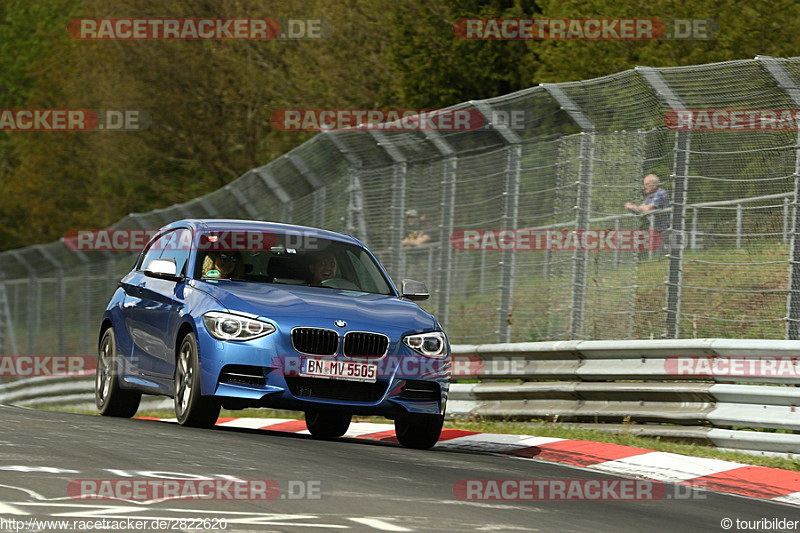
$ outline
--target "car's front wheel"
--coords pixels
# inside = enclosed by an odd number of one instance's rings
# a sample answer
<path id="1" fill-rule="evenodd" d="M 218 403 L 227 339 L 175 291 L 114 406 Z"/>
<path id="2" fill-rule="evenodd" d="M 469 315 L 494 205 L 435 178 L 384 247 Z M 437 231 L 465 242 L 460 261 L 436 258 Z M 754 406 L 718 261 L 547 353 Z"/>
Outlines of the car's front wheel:
<path id="1" fill-rule="evenodd" d="M 444 415 L 412 414 L 406 414 L 399 417 L 395 420 L 395 432 L 398 440 L 404 447 L 419 449 L 427 449 L 433 447 L 437 442 L 441 433 L 444 419 Z"/>
<path id="2" fill-rule="evenodd" d="M 134 391 L 122 389 L 119 383 L 119 367 L 121 363 L 117 353 L 115 336 L 113 328 L 109 327 L 104 332 L 98 347 L 98 360 L 95 383 L 95 396 L 97 409 L 101 415 L 129 418 L 135 414 L 140 404 L 141 393 Z"/>
<path id="3" fill-rule="evenodd" d="M 218 418 L 221 406 L 216 399 L 202 396 L 200 386 L 200 370 L 197 340 L 193 333 L 188 333 L 181 342 L 176 362 L 174 402 L 176 417 L 181 425 L 196 427 L 212 427 Z"/>
<path id="4" fill-rule="evenodd" d="M 305 416 L 306 424 L 307 428 L 312 435 L 323 438 L 335 438 L 344 435 L 347 431 L 351 422 L 352 415 L 347 413 L 334 412 L 330 411 L 306 411 Z"/>

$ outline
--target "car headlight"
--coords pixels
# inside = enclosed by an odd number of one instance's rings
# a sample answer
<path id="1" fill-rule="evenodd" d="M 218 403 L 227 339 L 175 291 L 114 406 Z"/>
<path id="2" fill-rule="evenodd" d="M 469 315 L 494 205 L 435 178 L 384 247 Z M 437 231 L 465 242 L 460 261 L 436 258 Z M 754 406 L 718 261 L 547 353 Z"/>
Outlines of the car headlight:
<path id="1" fill-rule="evenodd" d="M 203 319 L 206 326 L 211 335 L 220 340 L 226 340 L 247 341 L 273 333 L 276 329 L 273 325 L 265 322 L 227 313 L 219 312 L 210 312 L 203 315 Z"/>
<path id="2" fill-rule="evenodd" d="M 402 341 L 413 350 L 428 357 L 443 357 L 447 355 L 447 340 L 443 332 L 438 331 L 430 332 L 406 336 Z"/>

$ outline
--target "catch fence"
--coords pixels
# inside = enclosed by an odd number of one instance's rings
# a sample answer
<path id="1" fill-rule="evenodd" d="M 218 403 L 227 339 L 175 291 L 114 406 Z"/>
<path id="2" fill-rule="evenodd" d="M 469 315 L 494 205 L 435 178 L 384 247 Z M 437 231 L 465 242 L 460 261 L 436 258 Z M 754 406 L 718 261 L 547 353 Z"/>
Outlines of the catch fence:
<path id="1" fill-rule="evenodd" d="M 270 164 L 250 170 L 224 188 L 186 203 L 125 217 L 112 228 L 154 229 L 181 218 L 240 218 L 289 222 L 349 233 L 362 240 L 376 253 L 397 283 L 406 276 L 426 282 L 433 296 L 421 305 L 436 315 L 455 344 L 557 340 L 685 338 L 718 337 L 776 339 L 800 339 L 800 245 L 797 218 L 800 153 L 797 128 L 759 128 L 719 131 L 671 128 L 665 119 L 679 109 L 800 110 L 800 58 L 759 58 L 670 69 L 641 67 L 593 80 L 543 85 L 489 100 L 468 102 L 452 108 L 479 111 L 486 126 L 472 131 L 394 131 L 365 128 L 323 132 Z M 4 354 L 77 354 L 94 352 L 99 317 L 117 282 L 135 261 L 133 252 L 72 251 L 59 241 L 0 253 L 0 348 Z M 565 251 L 458 250 L 449 242 L 453 231 L 495 229 L 653 229 L 656 215 L 638 216 L 625 211 L 624 203 L 643 201 L 642 178 L 655 173 L 671 198 L 667 245 L 658 250 Z M 403 247 L 402 240 L 411 232 L 406 215 L 413 208 L 433 241 L 418 247 Z"/>

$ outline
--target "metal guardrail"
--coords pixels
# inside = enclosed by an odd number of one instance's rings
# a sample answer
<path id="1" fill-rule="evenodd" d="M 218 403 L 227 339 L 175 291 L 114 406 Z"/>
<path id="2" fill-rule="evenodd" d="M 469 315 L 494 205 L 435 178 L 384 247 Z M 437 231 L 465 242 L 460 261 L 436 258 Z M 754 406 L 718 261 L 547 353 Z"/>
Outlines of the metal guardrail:
<path id="1" fill-rule="evenodd" d="M 798 456 L 800 451 L 800 366 L 796 366 L 795 377 L 751 377 L 713 376 L 706 378 L 676 375 L 667 370 L 670 357 L 791 357 L 800 365 L 800 341 L 767 340 L 707 339 L 669 340 L 636 341 L 570 341 L 475 345 L 454 345 L 454 377 L 447 408 L 450 418 L 541 419 L 556 423 L 577 424 L 585 428 L 650 436 L 688 439 L 707 442 L 719 448 L 753 453 Z M 33 407 L 48 405 L 94 409 L 93 377 L 34 377 L 0 385 L 0 403 Z M 143 408 L 171 408 L 171 400 L 161 397 L 144 397 Z M 468 379 L 473 383 L 457 383 Z"/>
<path id="2" fill-rule="evenodd" d="M 800 342 L 774 340 L 703 339 L 636 341 L 573 341 L 478 345 L 455 345 L 455 379 L 480 381 L 476 383 L 453 383 L 447 408 L 450 417 L 540 419 L 557 423 L 574 423 L 590 429 L 664 437 L 668 436 L 705 441 L 721 448 L 760 454 L 800 455 L 800 357 Z M 710 376 L 678 375 L 673 369 L 676 357 L 733 357 L 745 360 L 761 357 L 794 358 L 794 376 L 752 376 L 714 375 Z"/>

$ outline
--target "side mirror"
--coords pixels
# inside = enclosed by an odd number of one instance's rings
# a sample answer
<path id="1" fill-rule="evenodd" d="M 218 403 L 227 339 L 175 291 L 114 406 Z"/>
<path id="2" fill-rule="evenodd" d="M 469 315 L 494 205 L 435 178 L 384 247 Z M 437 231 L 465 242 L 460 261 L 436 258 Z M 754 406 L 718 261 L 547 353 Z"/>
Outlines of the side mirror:
<path id="1" fill-rule="evenodd" d="M 418 301 L 428 299 L 430 295 L 425 284 L 421 282 L 409 279 L 403 279 L 401 285 L 401 290 L 402 296 L 413 301 Z"/>
<path id="2" fill-rule="evenodd" d="M 144 274 L 149 277 L 179 282 L 184 280 L 184 276 L 177 274 L 177 267 L 174 259 L 154 259 L 145 267 Z"/>

